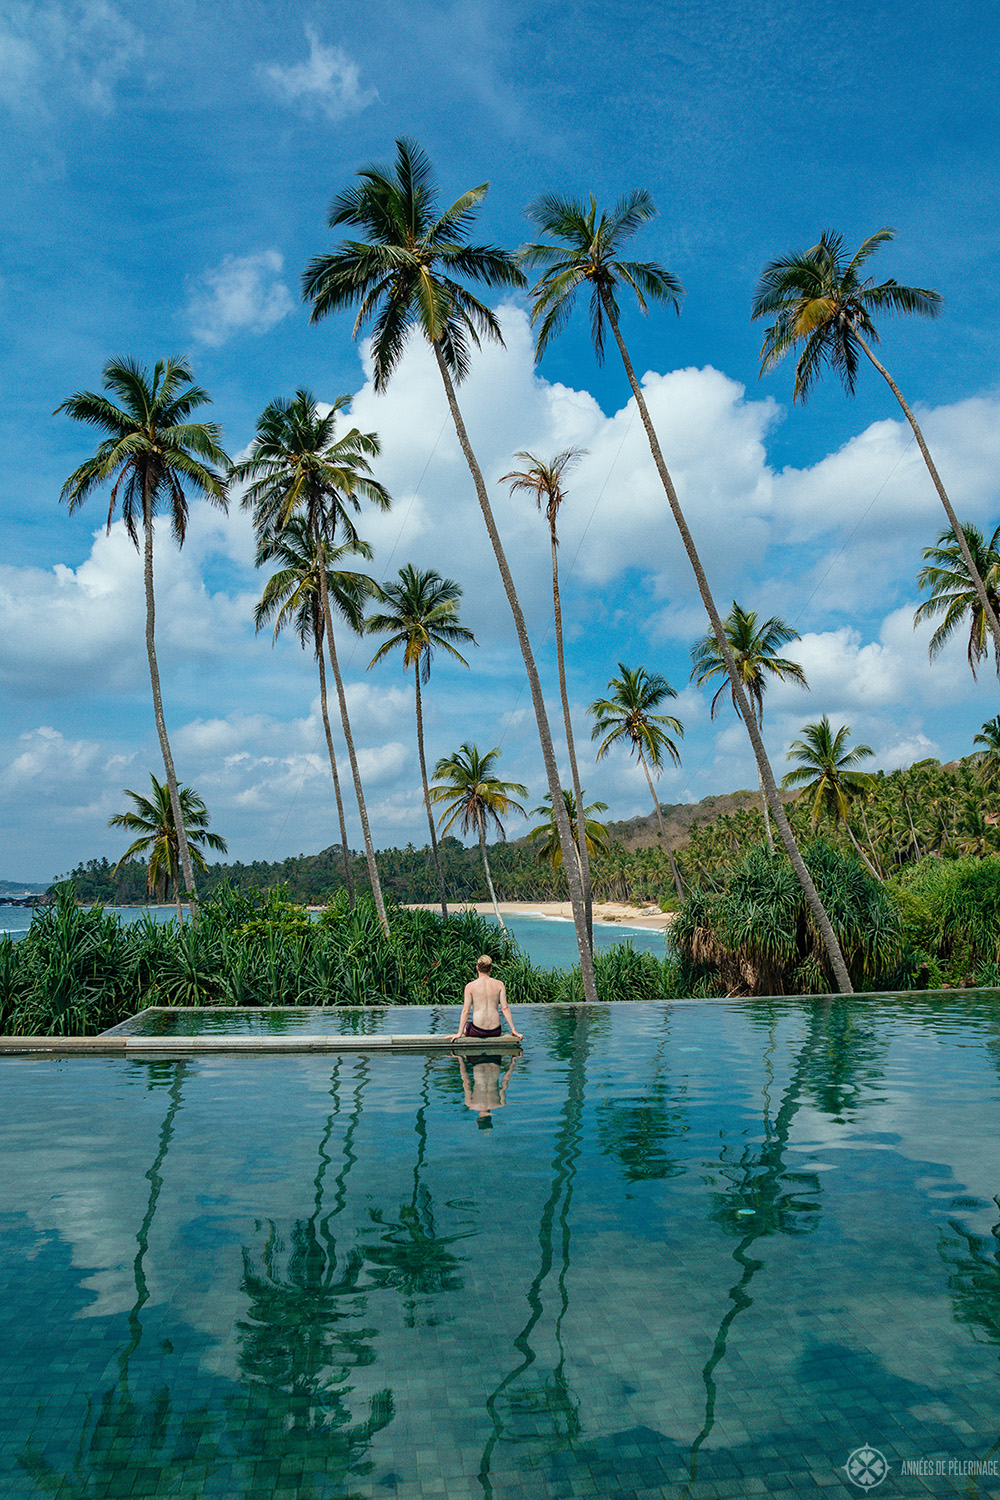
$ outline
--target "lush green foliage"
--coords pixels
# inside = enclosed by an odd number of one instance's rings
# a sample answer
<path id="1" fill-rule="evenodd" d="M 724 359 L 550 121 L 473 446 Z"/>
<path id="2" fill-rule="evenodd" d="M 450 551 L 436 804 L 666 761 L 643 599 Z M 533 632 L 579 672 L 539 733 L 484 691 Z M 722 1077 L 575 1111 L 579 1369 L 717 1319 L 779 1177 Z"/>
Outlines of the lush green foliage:
<path id="1" fill-rule="evenodd" d="M 833 987 L 827 956 L 789 860 L 757 843 L 740 856 L 727 872 L 720 890 L 694 886 L 682 905 L 673 928 L 674 941 L 685 967 L 685 977 L 692 992 L 742 994 L 828 993 Z M 832 923 L 856 990 L 910 988 L 920 980 L 921 958 L 907 943 L 903 917 L 883 885 L 866 872 L 859 860 L 818 839 L 803 849 L 807 866 Z"/>
<path id="2" fill-rule="evenodd" d="M 891 883 L 890 894 L 902 913 L 908 941 L 925 956 L 932 985 L 1000 984 L 1000 858 L 993 856 L 984 858 L 966 857 L 954 860 L 925 859 L 905 870 Z"/>
<path id="3" fill-rule="evenodd" d="M 148 915 L 129 927 L 103 909 L 79 907 L 72 884 L 62 884 L 55 904 L 38 910 L 28 933 L 19 941 L 0 937 L 0 1033 L 49 1035 L 95 1034 L 150 1005 L 312 1006 L 391 1004 L 460 1004 L 464 985 L 474 975 L 476 958 L 485 951 L 495 956 L 495 973 L 505 980 L 513 1003 L 582 999 L 579 970 L 566 973 L 537 969 L 498 927 L 470 911 L 443 921 L 437 913 L 390 908 L 390 938 L 384 939 L 372 899 L 361 899 L 352 911 L 342 894 L 313 922 L 278 889 L 265 896 L 224 888 L 202 903 L 200 925 L 155 924 Z M 598 992 L 601 999 L 652 999 L 676 992 L 673 966 L 625 945 L 596 960 Z"/>

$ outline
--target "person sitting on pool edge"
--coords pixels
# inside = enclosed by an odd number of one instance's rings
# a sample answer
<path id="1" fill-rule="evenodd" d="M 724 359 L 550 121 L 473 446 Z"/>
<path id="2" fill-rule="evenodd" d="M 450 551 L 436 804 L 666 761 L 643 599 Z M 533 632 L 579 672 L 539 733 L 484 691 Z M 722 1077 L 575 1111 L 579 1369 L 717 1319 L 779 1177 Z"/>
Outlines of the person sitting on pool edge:
<path id="1" fill-rule="evenodd" d="M 515 1030 L 503 982 L 494 979 L 491 974 L 492 958 L 483 954 L 476 962 L 477 976 L 465 986 L 462 1011 L 458 1030 L 449 1040 L 454 1041 L 464 1037 L 479 1038 L 494 1038 L 501 1035 L 500 1014 L 501 1010 L 513 1037 L 520 1042 L 523 1035 Z"/>

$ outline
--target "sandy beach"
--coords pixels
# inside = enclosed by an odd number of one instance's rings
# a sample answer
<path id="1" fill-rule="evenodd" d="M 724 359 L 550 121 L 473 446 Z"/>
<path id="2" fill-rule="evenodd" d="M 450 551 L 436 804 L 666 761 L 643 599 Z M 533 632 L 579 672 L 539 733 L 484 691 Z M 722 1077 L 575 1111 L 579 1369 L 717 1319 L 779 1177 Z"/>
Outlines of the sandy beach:
<path id="1" fill-rule="evenodd" d="M 594 903 L 593 911 L 595 923 L 619 925 L 665 931 L 674 919 L 674 914 L 664 914 L 655 905 L 635 906 L 611 902 Z M 539 916 L 572 920 L 572 911 L 569 902 L 550 902 L 526 901 L 506 902 L 497 903 L 503 915 Z M 449 910 L 473 910 L 485 916 L 493 916 L 493 908 L 491 902 L 470 902 L 466 903 L 449 903 Z M 436 903 L 412 904 L 411 909 L 440 910 Z"/>

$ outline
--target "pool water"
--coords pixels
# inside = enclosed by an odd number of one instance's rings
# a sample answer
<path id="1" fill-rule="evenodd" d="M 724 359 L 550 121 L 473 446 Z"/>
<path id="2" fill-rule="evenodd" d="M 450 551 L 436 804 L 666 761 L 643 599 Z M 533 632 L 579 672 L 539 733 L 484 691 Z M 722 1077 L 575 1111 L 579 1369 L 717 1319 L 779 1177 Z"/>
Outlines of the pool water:
<path id="1" fill-rule="evenodd" d="M 0 1350 L 0 1493 L 5 1497 L 252 1497 L 543 1500 L 577 1497 L 856 1496 L 877 1486 L 879 1495 L 1000 1495 L 1000 1154 L 1000 1013 L 996 994 L 933 1000 L 739 1002 L 532 1008 L 523 1057 L 465 1060 L 439 1055 L 1 1059 L 0 1211 L 4 1337 Z"/>

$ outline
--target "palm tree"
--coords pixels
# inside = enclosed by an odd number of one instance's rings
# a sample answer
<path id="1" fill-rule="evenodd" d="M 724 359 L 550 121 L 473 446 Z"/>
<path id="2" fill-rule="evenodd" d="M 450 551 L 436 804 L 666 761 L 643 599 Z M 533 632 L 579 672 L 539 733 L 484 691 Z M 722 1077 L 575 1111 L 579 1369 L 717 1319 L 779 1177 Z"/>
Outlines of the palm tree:
<path id="1" fill-rule="evenodd" d="M 492 771 L 501 751 L 497 745 L 483 756 L 475 745 L 467 742 L 453 755 L 439 759 L 434 770 L 435 785 L 428 789 L 429 802 L 444 804 L 441 816 L 442 833 L 447 833 L 458 821 L 463 835 L 474 829 L 478 838 L 487 886 L 498 924 L 506 931 L 499 909 L 491 875 L 486 846 L 486 829 L 493 826 L 502 840 L 506 836 L 502 820 L 515 811 L 525 815 L 523 806 L 514 799 L 528 795 L 527 788 L 521 784 L 502 781 Z"/>
<path id="2" fill-rule="evenodd" d="M 679 766 L 680 753 L 666 731 L 670 729 L 683 738 L 683 725 L 676 717 L 654 713 L 664 699 L 677 697 L 676 692 L 662 675 L 648 673 L 642 666 L 632 671 L 619 662 L 620 678 L 612 678 L 608 685 L 614 695 L 609 699 L 598 699 L 587 710 L 595 719 L 591 739 L 604 737 L 595 757 L 599 762 L 613 745 L 627 743 L 643 769 L 654 805 L 661 838 L 666 849 L 676 892 L 682 898 L 683 891 L 673 854 L 667 839 L 658 797 L 655 792 L 649 766 L 661 772 L 666 755 Z"/>
<path id="3" fill-rule="evenodd" d="M 564 724 L 573 795 L 576 805 L 582 805 L 582 794 L 567 690 L 558 567 L 558 512 L 565 499 L 564 474 L 584 455 L 586 450 L 571 448 L 560 452 L 547 462 L 524 450 L 515 454 L 527 467 L 502 476 L 501 483 L 509 483 L 512 494 L 523 491 L 533 494 L 540 512 L 545 501 L 545 514 L 550 533 L 553 602 L 557 663 Z M 579 860 L 589 944 L 593 947 L 593 929 L 592 894 L 587 838 L 580 839 L 581 830 L 577 830 Z"/>
<path id="4" fill-rule="evenodd" d="M 300 388 L 293 401 L 272 401 L 258 419 L 256 435 L 249 458 L 234 466 L 230 475 L 235 482 L 249 484 L 241 504 L 254 510 L 254 526 L 259 539 L 275 535 L 297 514 L 303 517 L 319 565 L 318 576 L 326 645 L 337 689 L 343 731 L 352 772 L 364 843 L 368 872 L 380 925 L 387 940 L 389 931 L 338 656 L 328 586 L 327 554 L 339 532 L 352 544 L 359 540 L 351 512 L 360 513 L 362 497 L 385 511 L 392 503 L 385 488 L 373 477 L 370 460 L 381 451 L 377 435 L 352 428 L 340 438 L 336 436 L 337 415 L 349 404 L 350 396 L 340 396 L 326 415 L 321 415 L 311 392 Z"/>
<path id="5" fill-rule="evenodd" d="M 645 313 L 650 299 L 678 309 L 683 287 L 669 271 L 655 263 L 620 260 L 620 249 L 656 212 L 650 196 L 640 189 L 620 199 L 611 215 L 598 215 L 593 197 L 588 210 L 576 201 L 548 193 L 527 210 L 529 220 L 550 239 L 521 249 L 522 263 L 544 269 L 532 292 L 532 322 L 540 326 L 536 351 L 539 359 L 549 342 L 568 319 L 579 287 L 589 284 L 592 334 L 598 360 L 603 362 L 605 327 L 611 327 L 645 431 L 650 450 L 731 680 L 737 710 L 746 728 L 776 824 L 826 949 L 840 991 L 852 993 L 849 975 L 832 926 L 797 846 L 782 805 L 759 728 L 749 708 L 704 569 L 683 512 L 619 326 L 618 290 L 623 284 L 634 292 Z"/>
<path id="6" fill-rule="evenodd" d="M 842 825 L 856 851 L 873 876 L 879 880 L 878 872 L 856 839 L 849 822 L 851 796 L 867 790 L 870 778 L 854 769 L 860 762 L 873 756 L 875 752 L 865 743 L 848 750 L 847 743 L 851 734 L 850 726 L 842 725 L 835 733 L 826 714 L 820 721 L 803 726 L 803 738 L 792 742 L 786 758 L 799 762 L 798 767 L 783 776 L 782 787 L 802 787 L 802 795 L 812 798 L 811 825 L 814 832 L 824 811 L 830 816 L 835 825 Z"/>
<path id="7" fill-rule="evenodd" d="M 608 810 L 608 805 L 599 800 L 583 806 L 583 822 L 579 823 L 576 815 L 577 803 L 573 790 L 562 788 L 561 792 L 574 835 L 574 842 L 577 849 L 585 847 L 588 855 L 601 855 L 606 851 L 609 837 L 607 828 L 590 815 Z M 537 858 L 539 864 L 548 864 L 557 871 L 563 863 L 562 849 L 558 836 L 558 829 L 552 813 L 551 796 L 546 792 L 541 805 L 531 810 L 530 816 L 543 818 L 542 824 L 529 832 L 528 839 L 538 842 Z"/>
<path id="8" fill-rule="evenodd" d="M 989 655 L 988 622 L 974 580 L 966 564 L 964 553 L 950 527 L 940 533 L 935 547 L 925 548 L 922 554 L 927 564 L 918 575 L 918 587 L 929 595 L 915 612 L 913 624 L 944 615 L 929 641 L 929 656 L 933 661 L 955 630 L 969 621 L 968 661 L 974 678 L 978 664 Z M 983 581 L 993 612 L 1000 610 L 1000 526 L 995 531 L 987 544 L 980 529 L 966 522 L 960 529 L 978 577 Z M 994 640 L 994 655 L 1000 675 L 1000 653 Z"/>
<path id="9" fill-rule="evenodd" d="M 779 647 L 800 638 L 796 630 L 775 616 L 758 627 L 758 614 L 754 611 L 743 611 L 734 599 L 732 608 L 723 625 L 736 667 L 758 725 L 762 730 L 763 700 L 769 677 L 791 680 L 809 688 L 801 665 L 776 654 Z M 716 678 L 725 678 L 711 702 L 711 718 L 715 718 L 729 682 L 727 666 L 714 635 L 710 632 L 692 647 L 693 666 L 691 676 L 699 688 Z M 769 851 L 775 852 L 764 783 L 759 777 L 761 802 Z M 733 694 L 734 707 L 738 707 Z"/>
<path id="10" fill-rule="evenodd" d="M 225 484 L 217 469 L 227 469 L 229 461 L 220 445 L 221 431 L 216 423 L 190 421 L 192 414 L 211 399 L 195 384 L 187 361 L 180 359 L 158 360 L 151 373 L 132 359 L 114 359 L 102 371 L 106 395 L 81 390 L 55 409 L 108 434 L 95 453 L 65 481 L 60 496 L 73 512 L 97 488 L 112 483 L 107 522 L 109 533 L 121 490 L 121 513 L 130 539 L 137 548 L 142 527 L 146 613 L 145 638 L 156 726 L 179 843 L 180 865 L 195 915 L 197 911 L 195 879 L 180 803 L 178 785 L 166 727 L 155 647 L 155 610 L 153 568 L 154 521 L 157 514 L 167 513 L 178 546 L 184 545 L 188 516 L 187 489 L 224 508 L 227 504 Z"/>
<path id="11" fill-rule="evenodd" d="M 973 744 L 984 747 L 975 753 L 979 776 L 984 787 L 995 790 L 1000 784 L 1000 715 L 982 724 L 981 732 L 974 736 Z"/>
<path id="12" fill-rule="evenodd" d="M 454 644 L 458 641 L 475 643 L 473 632 L 458 623 L 458 602 L 462 594 L 461 586 L 433 570 L 421 571 L 409 563 L 399 570 L 399 582 L 383 584 L 381 593 L 387 609 L 370 617 L 366 626 L 367 632 L 389 634 L 368 665 L 369 669 L 396 647 L 403 648 L 403 666 L 414 669 L 417 740 L 424 801 L 439 887 L 442 915 L 446 920 L 448 915 L 445 885 L 429 798 L 424 743 L 421 686 L 429 681 L 434 650 L 440 648 L 464 665 L 469 666 Z"/>
<path id="13" fill-rule="evenodd" d="M 110 817 L 108 827 L 120 827 L 138 835 L 115 866 L 115 873 L 124 861 L 139 853 L 147 857 L 146 892 L 162 903 L 167 899 L 169 888 L 173 884 L 179 921 L 182 920 L 180 846 L 169 787 L 159 782 L 151 772 L 151 797 L 125 788 L 125 794 L 132 799 L 135 809 Z M 177 790 L 190 857 L 203 874 L 207 867 L 202 850 L 206 847 L 221 853 L 227 853 L 227 841 L 219 835 L 208 830 L 210 817 L 203 800 L 192 788 L 181 786 Z"/>
<path id="14" fill-rule="evenodd" d="M 864 266 L 880 247 L 894 238 L 894 230 L 885 226 L 863 242 L 852 258 L 848 261 L 842 236 L 827 229 L 812 249 L 775 260 L 765 268 L 753 300 L 752 318 L 775 317 L 775 322 L 766 329 L 761 352 L 761 375 L 775 366 L 792 348 L 803 346 L 796 368 L 793 399 L 803 403 L 825 364 L 829 364 L 839 376 L 848 394 L 853 396 L 860 353 L 864 354 L 889 385 L 911 428 L 958 545 L 998 650 L 1000 646 L 1000 623 L 919 426 L 901 392 L 870 346 L 880 341 L 872 315 L 915 314 L 936 318 L 943 301 L 935 290 L 900 285 L 891 279 L 876 286 L 872 277 L 864 277 Z"/>
<path id="15" fill-rule="evenodd" d="M 554 801 L 561 839 L 568 850 L 571 833 L 559 795 L 560 784 L 543 695 L 522 611 L 482 475 L 458 405 L 455 387 L 469 370 L 470 342 L 478 347 L 481 335 L 502 342 L 498 319 L 455 276 L 499 288 L 523 287 L 524 278 L 511 254 L 491 245 L 468 245 L 467 238 L 488 183 L 468 190 L 443 212 L 435 201 L 430 161 L 416 143 L 401 137 L 396 143 L 395 169 L 373 165 L 363 170 L 356 185 L 344 191 L 330 207 L 329 226 L 349 225 L 362 231 L 365 239 L 345 241 L 331 253 L 314 258 L 303 275 L 303 296 L 312 303 L 311 322 L 341 309 L 357 307 L 354 337 L 371 324 L 375 389 L 385 390 L 413 327 L 421 332 L 433 350 L 458 438 L 470 472 L 512 613 L 529 683 L 548 784 Z M 569 860 L 567 870 L 586 999 L 596 1001 L 592 955 L 587 938 L 583 893 L 575 860 Z"/>
<path id="16" fill-rule="evenodd" d="M 324 654 L 325 620 L 320 592 L 316 549 L 304 517 L 295 515 L 278 532 L 266 534 L 259 539 L 256 566 L 275 561 L 280 567 L 270 576 L 254 612 L 255 631 L 274 619 L 273 641 L 287 623 L 292 625 L 304 649 L 311 644 L 318 665 L 321 712 L 337 806 L 344 877 L 350 905 L 355 905 L 346 823 L 338 769 L 329 718 Z M 358 538 L 327 549 L 327 589 L 331 604 L 354 632 L 363 633 L 365 600 L 381 595 L 378 586 L 368 575 L 343 569 L 338 566 L 348 555 L 371 559 L 372 549 L 366 541 Z"/>

